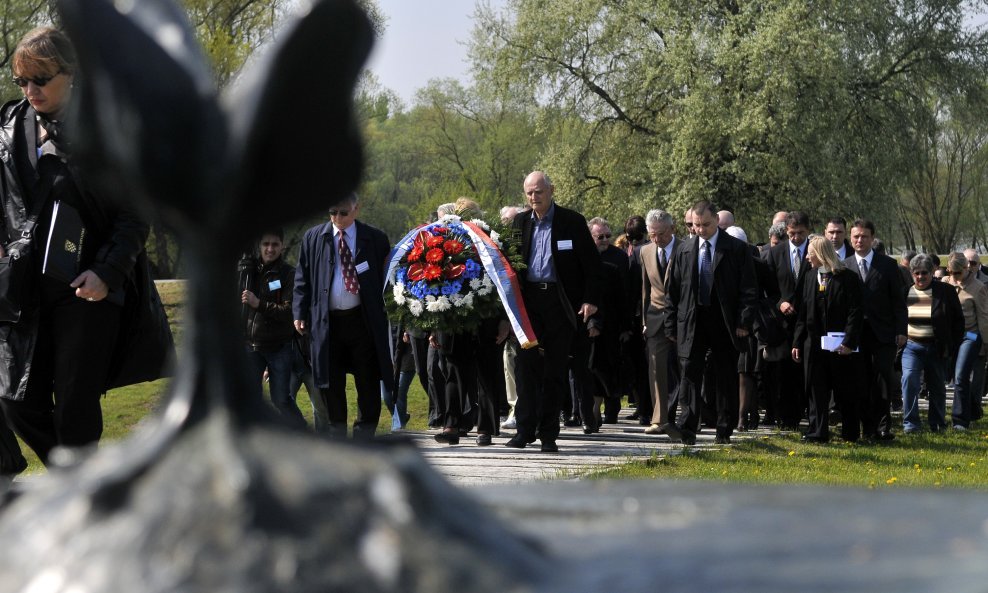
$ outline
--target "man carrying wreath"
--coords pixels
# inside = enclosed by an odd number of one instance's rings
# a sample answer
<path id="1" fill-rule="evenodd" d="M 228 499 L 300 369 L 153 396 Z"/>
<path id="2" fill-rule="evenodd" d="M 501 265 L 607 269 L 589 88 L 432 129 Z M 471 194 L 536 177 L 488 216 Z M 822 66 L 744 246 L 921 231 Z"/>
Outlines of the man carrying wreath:
<path id="1" fill-rule="evenodd" d="M 505 444 L 510 447 L 522 448 L 540 438 L 542 452 L 556 452 L 560 409 L 563 396 L 568 393 L 567 378 L 568 358 L 577 332 L 588 332 L 587 321 L 596 313 L 600 296 L 601 261 L 584 217 L 577 212 L 555 204 L 553 198 L 554 187 L 545 172 L 533 171 L 524 180 L 524 193 L 532 210 L 520 213 L 513 219 L 513 227 L 520 232 L 522 255 L 528 267 L 519 273 L 524 304 L 539 346 L 522 350 L 517 357 L 516 377 L 518 396 L 516 407 L 517 435 Z"/>

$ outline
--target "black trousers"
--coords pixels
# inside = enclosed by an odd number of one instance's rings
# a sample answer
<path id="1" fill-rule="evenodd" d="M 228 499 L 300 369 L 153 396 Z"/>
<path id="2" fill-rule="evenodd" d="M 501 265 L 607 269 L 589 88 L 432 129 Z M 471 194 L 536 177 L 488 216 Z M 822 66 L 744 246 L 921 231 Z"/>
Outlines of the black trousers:
<path id="1" fill-rule="evenodd" d="M 433 427 L 441 426 L 445 413 L 445 376 L 440 367 L 440 358 L 436 349 L 430 347 L 428 336 L 418 337 L 410 335 L 410 344 L 417 375 L 424 390 L 428 397 L 428 426 Z"/>
<path id="2" fill-rule="evenodd" d="M 497 344 L 499 319 L 489 319 L 482 322 L 478 336 L 476 355 L 479 387 L 478 402 L 477 431 L 494 435 L 500 434 L 500 411 L 507 408 L 507 399 L 504 369 L 504 349 L 507 341 Z"/>
<path id="3" fill-rule="evenodd" d="M 516 379 L 518 395 L 515 411 L 519 437 L 531 439 L 538 435 L 543 442 L 554 442 L 559 435 L 559 414 L 563 398 L 569 395 L 567 376 L 568 360 L 574 335 L 575 328 L 563 307 L 557 287 L 551 286 L 547 289 L 538 289 L 529 284 L 524 295 L 524 301 L 534 331 L 539 343 L 539 347 L 520 350 L 516 359 Z"/>
<path id="4" fill-rule="evenodd" d="M 694 435 L 699 431 L 701 406 L 700 392 L 707 363 L 706 351 L 711 350 L 710 362 L 716 372 L 716 430 L 718 436 L 730 436 L 738 423 L 739 393 L 739 381 L 737 369 L 739 353 L 734 347 L 715 300 L 712 306 L 697 306 L 695 333 L 690 357 L 680 357 L 681 377 L 679 392 L 680 413 L 677 425 L 685 435 Z"/>
<path id="5" fill-rule="evenodd" d="M 843 355 L 820 350 L 818 346 L 811 351 L 804 348 L 804 352 L 808 354 L 806 361 L 806 371 L 809 381 L 809 397 L 808 406 L 809 428 L 807 435 L 829 439 L 829 410 L 832 393 L 841 410 L 842 422 L 842 439 L 849 441 L 856 441 L 860 435 L 859 404 L 860 367 L 862 355 L 858 353 Z M 813 339 L 819 344 L 818 336 Z"/>
<path id="6" fill-rule="evenodd" d="M 892 431 L 891 411 L 891 398 L 894 393 L 894 383 L 895 378 L 894 363 L 897 348 L 894 343 L 880 343 L 869 325 L 866 321 L 863 325 L 862 337 L 859 349 L 863 357 L 865 394 L 861 410 L 862 433 L 867 437 L 880 432 Z"/>
<path id="7" fill-rule="evenodd" d="M 20 401 L 2 400 L 8 423 L 47 466 L 50 451 L 57 446 L 84 446 L 97 442 L 102 435 L 103 423 L 100 399 L 105 390 L 108 370 L 121 322 L 122 308 L 106 301 L 90 302 L 75 296 L 73 290 L 44 277 L 41 282 L 42 303 L 39 315 L 39 328 L 25 398 Z"/>
<path id="8" fill-rule="evenodd" d="M 331 313 L 333 330 L 328 349 L 330 375 L 325 390 L 328 412 L 327 435 L 334 437 L 345 437 L 347 418 L 346 373 L 353 374 L 357 394 L 357 416 L 353 426 L 353 438 L 358 439 L 370 439 L 374 437 L 381 415 L 381 372 L 372 333 L 367 325 L 360 306 L 346 311 Z"/>

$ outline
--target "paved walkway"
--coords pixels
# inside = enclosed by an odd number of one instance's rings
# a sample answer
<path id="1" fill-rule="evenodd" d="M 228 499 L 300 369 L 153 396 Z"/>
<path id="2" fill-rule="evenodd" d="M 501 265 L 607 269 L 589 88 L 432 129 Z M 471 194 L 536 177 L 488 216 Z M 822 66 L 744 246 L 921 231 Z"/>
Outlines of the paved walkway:
<path id="1" fill-rule="evenodd" d="M 634 410 L 624 409 L 619 416 L 619 424 L 604 424 L 600 433 L 585 436 L 580 428 L 562 428 L 557 442 L 560 452 L 552 454 L 542 453 L 537 442 L 521 450 L 505 447 L 504 443 L 513 435 L 515 431 L 502 431 L 502 435 L 494 438 L 494 445 L 487 447 L 477 447 L 474 436 L 459 439 L 461 443 L 452 446 L 438 443 L 433 438 L 434 432 L 405 432 L 422 450 L 425 457 L 436 469 L 455 483 L 466 486 L 499 483 L 526 482 L 537 480 L 577 477 L 596 468 L 623 464 L 633 459 L 647 459 L 653 456 L 664 456 L 681 452 L 684 445 L 672 441 L 665 435 L 647 435 L 643 433 L 645 427 L 625 418 Z M 713 429 L 704 429 L 697 437 L 696 448 L 723 447 L 713 443 L 715 435 Z M 742 433 L 735 432 L 733 441 L 777 433 L 775 426 Z"/>

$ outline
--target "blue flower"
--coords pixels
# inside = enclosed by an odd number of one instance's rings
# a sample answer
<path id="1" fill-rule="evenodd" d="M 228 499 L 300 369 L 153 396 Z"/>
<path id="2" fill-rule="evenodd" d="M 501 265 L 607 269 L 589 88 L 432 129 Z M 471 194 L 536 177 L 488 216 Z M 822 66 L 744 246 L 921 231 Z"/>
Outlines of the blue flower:
<path id="1" fill-rule="evenodd" d="M 439 296 L 440 292 L 440 286 L 436 285 L 432 285 L 434 286 L 430 286 L 427 290 L 427 294 L 435 296 Z"/>
<path id="2" fill-rule="evenodd" d="M 465 262 L 465 270 L 463 276 L 467 280 L 477 278 L 481 275 L 482 267 L 474 260 L 470 259 Z"/>
<path id="3" fill-rule="evenodd" d="M 424 281 L 416 281 L 410 286 L 408 290 L 417 298 L 421 300 L 427 293 L 428 287 Z"/>
<path id="4" fill-rule="evenodd" d="M 395 276 L 396 283 L 407 284 L 407 269 L 403 267 L 398 267 Z"/>
<path id="5" fill-rule="evenodd" d="M 447 284 L 442 287 L 441 292 L 444 295 L 448 296 L 459 293 L 462 288 L 462 282 L 458 280 Z"/>

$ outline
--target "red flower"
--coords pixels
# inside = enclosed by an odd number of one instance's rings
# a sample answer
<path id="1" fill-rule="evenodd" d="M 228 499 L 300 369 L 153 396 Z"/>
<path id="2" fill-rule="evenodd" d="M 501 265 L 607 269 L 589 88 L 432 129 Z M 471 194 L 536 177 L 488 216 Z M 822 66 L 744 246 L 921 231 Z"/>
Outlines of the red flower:
<path id="1" fill-rule="evenodd" d="M 424 278 L 429 281 L 439 279 L 442 273 L 442 268 L 436 265 L 430 264 L 426 264 L 424 271 Z"/>
<path id="2" fill-rule="evenodd" d="M 447 264 L 445 268 L 445 278 L 452 280 L 458 278 L 462 275 L 465 270 L 465 265 L 459 264 L 455 265 L 451 264 Z"/>
<path id="3" fill-rule="evenodd" d="M 426 246 L 430 248 L 437 248 L 442 246 L 444 242 L 444 237 L 436 235 L 438 236 L 430 236 L 426 242 Z"/>
<path id="4" fill-rule="evenodd" d="M 463 251 L 464 247 L 463 243 L 457 240 L 446 240 L 443 245 L 443 250 L 450 255 L 454 255 L 458 254 Z"/>
<path id="5" fill-rule="evenodd" d="M 407 258 L 408 262 L 416 262 L 422 257 L 424 249 L 421 245 L 417 244 L 409 251 Z"/>
<path id="6" fill-rule="evenodd" d="M 433 248 L 428 250 L 425 255 L 425 260 L 432 264 L 437 264 L 442 261 L 445 255 L 442 250 L 437 248 Z"/>
<path id="7" fill-rule="evenodd" d="M 428 241 L 433 235 L 427 231 L 421 231 L 416 235 L 415 245 L 426 245 Z"/>
<path id="8" fill-rule="evenodd" d="M 412 281 L 418 281 L 424 278 L 425 269 L 425 265 L 421 263 L 415 263 L 409 266 L 407 274 L 408 279 Z"/>
<path id="9" fill-rule="evenodd" d="M 433 229 L 433 232 L 438 235 L 444 235 L 448 233 L 449 231 L 450 230 L 446 227 L 437 227 Z"/>

